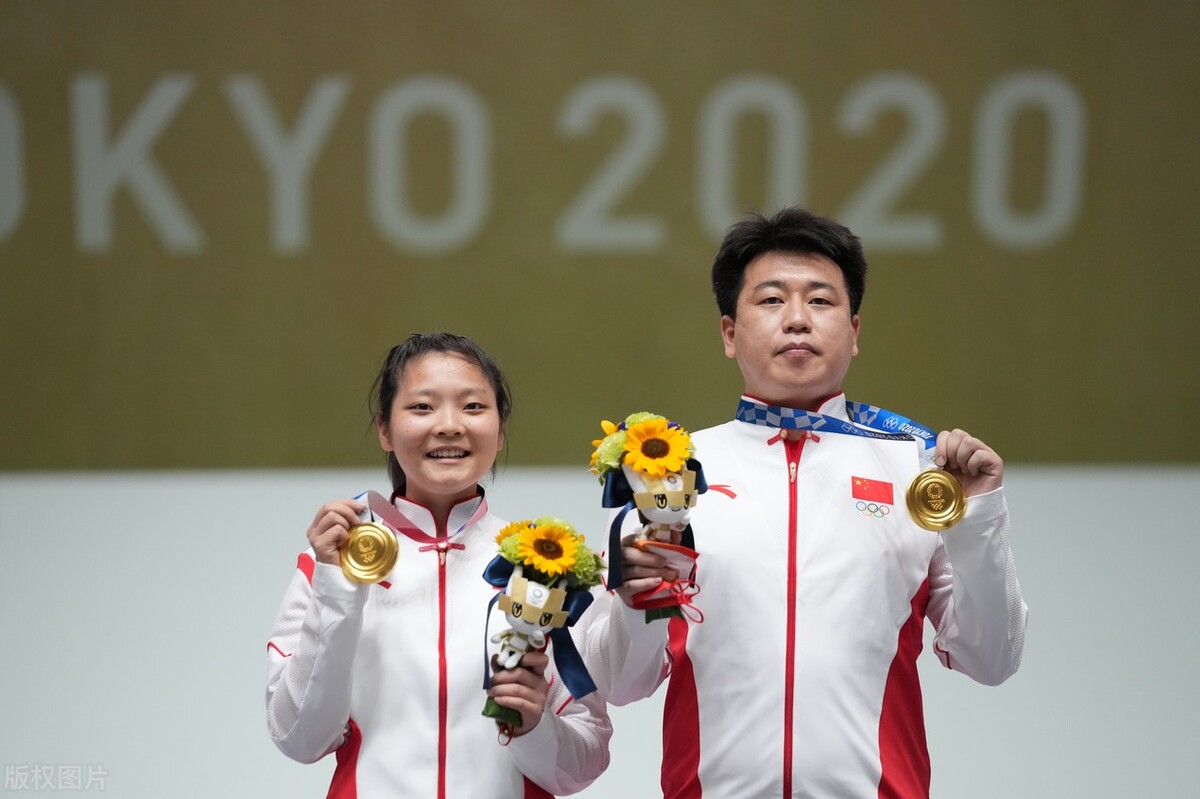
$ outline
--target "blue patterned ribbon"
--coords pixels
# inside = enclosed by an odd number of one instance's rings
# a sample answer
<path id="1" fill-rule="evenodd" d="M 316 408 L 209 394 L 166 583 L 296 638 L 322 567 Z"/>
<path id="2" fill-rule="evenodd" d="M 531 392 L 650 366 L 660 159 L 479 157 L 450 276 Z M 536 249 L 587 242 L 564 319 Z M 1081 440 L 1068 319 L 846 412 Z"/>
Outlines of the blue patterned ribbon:
<path id="1" fill-rule="evenodd" d="M 838 418 L 803 410 L 772 405 L 743 396 L 740 400 L 735 416 L 737 420 L 753 424 L 784 429 L 812 430 L 816 432 L 844 434 L 886 440 L 900 440 L 915 439 L 922 442 L 927 451 L 936 445 L 936 434 L 933 430 L 906 417 L 868 404 L 846 401 L 847 412 L 856 424 Z"/>

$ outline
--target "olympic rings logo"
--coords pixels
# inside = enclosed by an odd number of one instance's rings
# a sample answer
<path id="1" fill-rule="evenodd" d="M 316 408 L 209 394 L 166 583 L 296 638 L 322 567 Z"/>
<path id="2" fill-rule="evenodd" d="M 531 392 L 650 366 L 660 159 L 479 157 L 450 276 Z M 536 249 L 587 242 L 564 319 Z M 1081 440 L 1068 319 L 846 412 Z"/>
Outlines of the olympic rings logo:
<path id="1" fill-rule="evenodd" d="M 883 518 L 890 513 L 890 506 L 873 503 L 868 503 L 860 501 L 856 503 L 856 509 L 865 516 L 877 518 Z"/>

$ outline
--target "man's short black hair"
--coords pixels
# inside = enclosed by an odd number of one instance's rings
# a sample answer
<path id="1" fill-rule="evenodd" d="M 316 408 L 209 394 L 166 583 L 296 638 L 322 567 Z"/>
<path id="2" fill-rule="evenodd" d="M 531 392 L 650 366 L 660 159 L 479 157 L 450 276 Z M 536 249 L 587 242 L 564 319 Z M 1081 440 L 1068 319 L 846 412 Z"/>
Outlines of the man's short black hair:
<path id="1" fill-rule="evenodd" d="M 864 296 L 867 264 L 860 240 L 848 228 L 835 221 L 796 207 L 787 207 L 768 218 L 755 211 L 730 228 L 717 253 L 712 266 L 712 287 L 721 315 L 736 318 L 736 302 L 744 283 L 744 275 L 747 265 L 762 254 L 773 252 L 826 256 L 842 270 L 849 296 L 851 315 L 858 314 Z"/>

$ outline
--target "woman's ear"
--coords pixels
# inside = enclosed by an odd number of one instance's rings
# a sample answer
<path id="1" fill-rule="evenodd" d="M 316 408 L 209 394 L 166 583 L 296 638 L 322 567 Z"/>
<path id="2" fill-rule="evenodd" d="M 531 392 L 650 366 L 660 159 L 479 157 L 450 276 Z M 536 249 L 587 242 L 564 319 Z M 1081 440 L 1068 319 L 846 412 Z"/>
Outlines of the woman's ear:
<path id="1" fill-rule="evenodd" d="M 381 448 L 386 452 L 392 452 L 394 448 L 391 443 L 387 424 L 383 421 L 382 416 L 377 416 L 375 420 L 375 424 L 377 431 Z"/>

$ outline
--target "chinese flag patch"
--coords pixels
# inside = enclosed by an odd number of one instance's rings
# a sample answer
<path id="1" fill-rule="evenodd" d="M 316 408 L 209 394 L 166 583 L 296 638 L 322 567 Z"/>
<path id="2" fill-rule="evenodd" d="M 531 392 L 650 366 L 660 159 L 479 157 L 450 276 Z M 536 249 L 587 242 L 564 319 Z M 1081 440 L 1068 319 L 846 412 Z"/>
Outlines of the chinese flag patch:
<path id="1" fill-rule="evenodd" d="M 851 487 L 853 498 L 872 502 L 888 504 L 894 504 L 892 483 L 855 476 L 852 476 Z"/>

